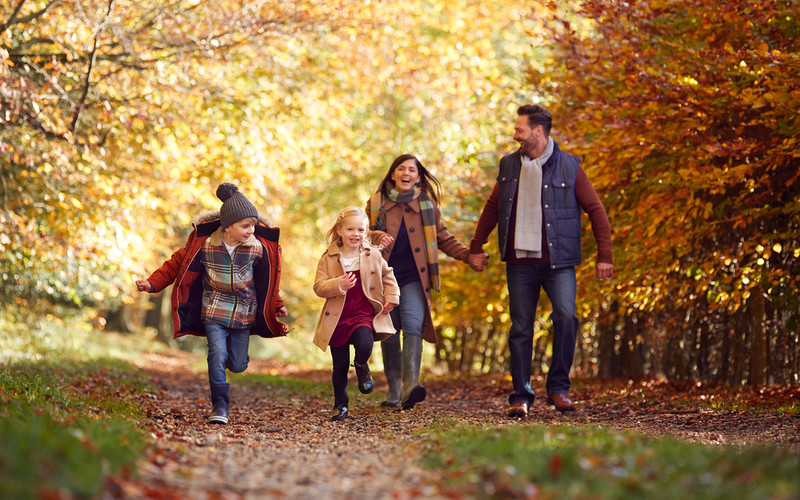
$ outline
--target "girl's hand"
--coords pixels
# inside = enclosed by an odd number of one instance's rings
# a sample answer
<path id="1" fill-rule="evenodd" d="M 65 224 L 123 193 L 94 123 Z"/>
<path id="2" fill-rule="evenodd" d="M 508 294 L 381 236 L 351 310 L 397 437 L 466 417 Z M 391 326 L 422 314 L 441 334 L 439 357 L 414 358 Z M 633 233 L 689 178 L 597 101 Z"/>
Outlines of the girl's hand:
<path id="1" fill-rule="evenodd" d="M 383 307 L 382 313 L 385 314 L 386 314 L 390 313 L 393 309 L 395 305 L 391 303 L 385 303 Z"/>
<path id="2" fill-rule="evenodd" d="M 342 291 L 346 291 L 354 287 L 356 283 L 356 279 L 353 273 L 348 273 L 343 274 L 339 279 L 339 287 Z"/>
<path id="3" fill-rule="evenodd" d="M 379 240 L 378 244 L 383 247 L 385 248 L 392 244 L 394 240 L 394 238 L 387 234 L 386 234 Z"/>
<path id="4" fill-rule="evenodd" d="M 283 306 L 276 310 L 276 317 L 280 318 L 288 316 L 288 312 L 285 306 Z"/>
<path id="5" fill-rule="evenodd" d="M 152 292 L 152 285 L 146 280 L 137 280 L 135 283 L 139 292 Z"/>

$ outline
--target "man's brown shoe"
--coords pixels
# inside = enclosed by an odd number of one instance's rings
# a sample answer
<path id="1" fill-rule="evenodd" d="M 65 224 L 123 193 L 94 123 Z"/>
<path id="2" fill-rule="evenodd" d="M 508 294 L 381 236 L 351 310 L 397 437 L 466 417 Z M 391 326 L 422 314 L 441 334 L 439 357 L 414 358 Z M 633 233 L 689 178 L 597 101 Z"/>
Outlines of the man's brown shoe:
<path id="1" fill-rule="evenodd" d="M 508 412 L 508 416 L 514 418 L 523 418 L 527 416 L 528 412 L 528 405 L 524 402 L 516 402 L 510 406 Z"/>
<path id="2" fill-rule="evenodd" d="M 573 403 L 569 398 L 567 394 L 563 393 L 556 393 L 552 394 L 548 394 L 547 399 L 547 403 L 554 405 L 555 409 L 561 412 L 571 411 L 575 411 L 575 407 Z"/>

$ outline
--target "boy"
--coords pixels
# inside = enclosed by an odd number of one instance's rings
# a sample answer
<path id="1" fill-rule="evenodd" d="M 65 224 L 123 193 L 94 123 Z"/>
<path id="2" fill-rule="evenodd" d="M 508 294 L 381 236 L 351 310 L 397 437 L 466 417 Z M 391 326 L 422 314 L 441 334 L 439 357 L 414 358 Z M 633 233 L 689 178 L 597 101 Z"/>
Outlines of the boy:
<path id="1" fill-rule="evenodd" d="M 275 319 L 288 314 L 279 294 L 281 248 L 278 244 L 279 229 L 268 225 L 267 221 L 259 218 L 257 210 L 233 184 L 222 183 L 215 194 L 223 202 L 220 211 L 199 214 L 193 225 L 194 229 L 185 246 L 179 250 L 146 280 L 136 280 L 138 291 L 154 293 L 159 292 L 174 282 L 171 299 L 175 338 L 188 334 L 208 337 L 208 370 L 213 413 L 207 418 L 210 424 L 228 424 L 229 386 L 226 382 L 226 368 L 237 374 L 245 371 L 249 363 L 248 348 L 250 334 L 256 334 L 267 338 L 287 335 L 288 327 Z"/>

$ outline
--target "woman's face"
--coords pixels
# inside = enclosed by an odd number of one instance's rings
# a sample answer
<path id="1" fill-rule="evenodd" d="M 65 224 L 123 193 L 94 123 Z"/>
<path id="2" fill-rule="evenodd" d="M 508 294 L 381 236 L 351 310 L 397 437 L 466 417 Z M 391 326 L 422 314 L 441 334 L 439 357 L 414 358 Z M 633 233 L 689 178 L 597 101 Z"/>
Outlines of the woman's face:
<path id="1" fill-rule="evenodd" d="M 397 191 L 403 193 L 412 189 L 419 182 L 420 176 L 416 161 L 412 158 L 403 162 L 394 169 L 391 175 L 391 178 L 395 185 Z"/>

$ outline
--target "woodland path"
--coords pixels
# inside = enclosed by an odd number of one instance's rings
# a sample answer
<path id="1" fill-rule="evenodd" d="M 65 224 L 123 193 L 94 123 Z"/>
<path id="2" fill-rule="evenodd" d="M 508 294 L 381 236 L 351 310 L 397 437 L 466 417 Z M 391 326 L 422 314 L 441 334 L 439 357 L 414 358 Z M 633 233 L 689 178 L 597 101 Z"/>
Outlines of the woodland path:
<path id="1" fill-rule="evenodd" d="M 111 479 L 102 497 L 121 499 L 256 499 L 307 498 L 316 500 L 343 499 L 463 498 L 458 492 L 445 489 L 437 472 L 423 468 L 418 459 L 423 449 L 415 432 L 428 426 L 479 425 L 489 426 L 594 424 L 713 445 L 726 444 L 742 445 L 764 443 L 800 449 L 800 417 L 782 414 L 699 410 L 670 406 L 671 393 L 656 389 L 648 399 L 617 396 L 626 389 L 579 383 L 573 393 L 579 411 L 562 416 L 538 397 L 525 422 L 505 417 L 506 397 L 511 383 L 499 376 L 463 377 L 425 381 L 430 396 L 415 409 L 403 412 L 381 408 L 373 398 L 363 398 L 357 390 L 352 369 L 349 392 L 351 417 L 343 422 L 330 422 L 332 400 L 297 394 L 271 395 L 267 386 L 231 384 L 231 423 L 226 426 L 209 426 L 204 421 L 210 407 L 205 374 L 187 370 L 192 355 L 173 352 L 149 355 L 139 363 L 161 388 L 160 393 L 145 396 L 153 445 L 138 466 L 138 475 Z M 273 374 L 319 383 L 329 393 L 329 370 L 308 370 L 253 359 L 247 373 Z M 377 393 L 386 391 L 382 373 L 374 373 Z"/>

